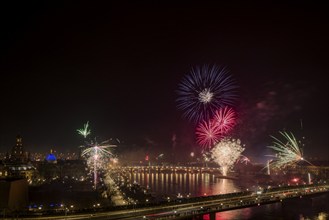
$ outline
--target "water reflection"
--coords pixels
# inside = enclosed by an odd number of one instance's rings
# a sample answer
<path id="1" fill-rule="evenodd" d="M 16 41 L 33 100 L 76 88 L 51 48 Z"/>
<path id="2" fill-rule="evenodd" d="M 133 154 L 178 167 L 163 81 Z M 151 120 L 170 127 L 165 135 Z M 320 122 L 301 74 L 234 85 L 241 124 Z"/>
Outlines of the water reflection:
<path id="1" fill-rule="evenodd" d="M 239 191 L 243 188 L 237 184 L 239 183 L 234 180 L 217 178 L 215 174 L 203 173 L 187 173 L 165 172 L 167 173 L 159 172 L 133 172 L 129 174 L 130 182 L 136 182 L 142 186 L 150 188 L 150 191 L 159 195 L 176 195 L 180 194 L 184 196 L 188 195 L 191 196 L 199 196 L 230 193 L 235 191 Z"/>
<path id="2" fill-rule="evenodd" d="M 233 220 L 248 219 L 257 220 L 280 219 L 312 220 L 324 220 L 329 219 L 329 202 L 329 194 L 325 195 L 327 196 L 316 197 L 317 202 L 315 203 L 309 204 L 309 199 L 300 200 L 296 200 L 292 202 L 284 203 L 277 203 L 247 208 L 235 210 L 220 212 L 216 213 L 215 218 L 217 220 L 231 219 Z M 203 215 L 203 220 L 209 220 L 211 216 L 207 215 Z"/>
<path id="3" fill-rule="evenodd" d="M 239 209 L 230 211 L 220 212 L 216 213 L 215 215 L 215 219 L 218 220 L 234 220 L 251 219 L 252 217 L 252 209 L 250 208 L 246 208 L 244 209 Z M 203 216 L 203 220 L 209 220 L 211 219 L 209 214 Z"/>

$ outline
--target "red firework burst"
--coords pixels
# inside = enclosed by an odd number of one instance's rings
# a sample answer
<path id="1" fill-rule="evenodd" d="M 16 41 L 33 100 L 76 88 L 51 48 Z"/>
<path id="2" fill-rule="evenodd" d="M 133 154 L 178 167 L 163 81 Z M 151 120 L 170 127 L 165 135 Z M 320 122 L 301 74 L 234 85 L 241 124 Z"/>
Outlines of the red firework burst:
<path id="1" fill-rule="evenodd" d="M 232 130 L 236 123 L 236 115 L 235 111 L 231 108 L 226 106 L 226 107 L 218 109 L 215 113 L 212 124 L 218 128 L 216 129 L 219 129 L 221 134 L 225 134 Z"/>
<path id="2" fill-rule="evenodd" d="M 212 120 L 209 121 L 202 121 L 198 126 L 196 129 L 196 140 L 198 144 L 205 148 L 209 148 L 215 145 L 219 140 L 221 136 L 221 131 L 218 126 L 215 125 Z"/>

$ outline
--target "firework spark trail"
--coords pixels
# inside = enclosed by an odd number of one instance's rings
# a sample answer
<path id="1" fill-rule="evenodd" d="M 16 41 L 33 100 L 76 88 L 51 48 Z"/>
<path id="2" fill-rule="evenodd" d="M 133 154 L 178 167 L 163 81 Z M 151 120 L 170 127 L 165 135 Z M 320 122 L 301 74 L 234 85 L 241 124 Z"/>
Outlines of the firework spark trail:
<path id="1" fill-rule="evenodd" d="M 245 149 L 241 147 L 241 142 L 238 138 L 237 140 L 233 139 L 223 138 L 211 151 L 211 156 L 214 161 L 218 164 L 220 165 L 222 174 L 223 176 L 227 176 L 228 171 L 232 168 L 235 162 L 237 161 L 241 154 L 244 150 Z"/>
<path id="2" fill-rule="evenodd" d="M 183 116 L 191 121 L 198 122 L 212 118 L 216 110 L 221 107 L 228 105 L 233 105 L 236 99 L 235 89 L 238 87 L 234 85 L 234 81 L 232 78 L 224 68 L 220 68 L 215 65 L 211 67 L 205 65 L 201 67 L 192 68 L 190 74 L 185 75 L 179 86 L 177 91 L 179 96 L 176 100 L 178 109 L 183 110 Z"/>
<path id="3" fill-rule="evenodd" d="M 110 148 L 115 147 L 117 146 L 109 144 L 109 141 L 105 141 L 98 144 L 98 143 L 95 138 L 95 141 L 87 142 L 86 149 L 82 152 L 81 156 L 83 156 L 87 158 L 87 163 L 89 167 L 93 170 L 94 180 L 94 187 L 96 190 L 97 184 L 97 176 L 98 170 L 106 168 L 105 167 L 105 166 L 107 159 L 111 156 L 113 156 L 112 151 L 111 153 Z"/>
<path id="4" fill-rule="evenodd" d="M 236 123 L 236 115 L 235 111 L 231 108 L 227 106 L 224 107 L 217 110 L 216 111 L 213 120 L 213 122 L 218 128 L 222 134 L 225 134 L 232 130 Z"/>
<path id="5" fill-rule="evenodd" d="M 85 139 L 91 132 L 89 128 L 88 130 L 89 124 L 89 123 L 88 121 L 85 125 L 84 123 L 84 128 L 80 129 L 77 129 L 78 134 L 83 136 Z"/>
<path id="6" fill-rule="evenodd" d="M 219 127 L 215 125 L 212 121 L 204 121 L 200 123 L 196 129 L 196 142 L 204 148 L 210 148 L 216 144 L 219 141 L 221 134 Z"/>
<path id="7" fill-rule="evenodd" d="M 268 147 L 272 149 L 276 152 L 276 155 L 266 155 L 269 156 L 273 157 L 276 159 L 270 164 L 273 166 L 277 168 L 283 168 L 287 166 L 291 166 L 294 165 L 300 161 L 305 161 L 310 164 L 312 165 L 312 164 L 304 159 L 302 150 L 299 145 L 294 135 L 290 132 L 290 134 L 286 132 L 280 132 L 282 131 L 278 132 L 283 136 L 284 140 L 285 141 L 282 141 L 275 137 L 271 136 L 274 140 L 273 145 Z"/>
<path id="8" fill-rule="evenodd" d="M 96 140 L 95 141 L 87 142 L 87 148 L 82 152 L 82 156 L 84 156 L 88 154 L 94 154 L 92 153 L 96 152 L 102 155 L 113 156 L 112 152 L 109 149 L 109 148 L 114 147 L 116 147 L 116 145 L 109 144 L 109 141 L 104 141 L 99 144 L 98 143 Z"/>
<path id="9" fill-rule="evenodd" d="M 238 161 L 241 163 L 244 163 L 246 165 L 249 163 L 251 163 L 250 159 L 247 157 L 243 155 L 240 155 L 240 157 Z"/>

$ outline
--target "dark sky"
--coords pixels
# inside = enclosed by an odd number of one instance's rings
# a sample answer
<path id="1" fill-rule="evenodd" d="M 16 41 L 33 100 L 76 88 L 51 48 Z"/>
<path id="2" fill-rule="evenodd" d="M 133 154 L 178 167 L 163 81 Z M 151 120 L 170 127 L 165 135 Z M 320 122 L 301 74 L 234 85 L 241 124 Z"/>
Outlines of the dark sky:
<path id="1" fill-rule="evenodd" d="M 260 157 L 267 153 L 266 146 L 271 143 L 270 135 L 277 136 L 279 130 L 287 130 L 306 137 L 305 154 L 329 158 L 328 138 L 328 18 L 325 5 L 295 1 L 289 4 L 262 5 L 209 3 L 203 1 L 180 4 L 132 3 L 125 2 L 104 4 L 79 1 L 66 3 L 1 3 L 0 70 L 1 74 L 0 89 L 1 94 L 0 151 L 5 152 L 13 146 L 17 133 L 22 135 L 26 148 L 32 151 L 47 151 L 51 148 L 62 150 L 75 150 L 81 141 L 76 132 L 86 121 L 90 122 L 93 134 L 101 139 L 116 137 L 128 143 L 148 148 L 171 149 L 173 133 L 177 135 L 177 149 L 188 152 L 195 147 L 194 125 L 183 118 L 175 103 L 177 86 L 182 78 L 194 65 L 213 64 L 226 66 L 239 85 L 239 100 L 236 107 L 239 117 L 239 123 L 236 127 L 233 136 L 238 137 L 246 144 L 246 155 Z"/>

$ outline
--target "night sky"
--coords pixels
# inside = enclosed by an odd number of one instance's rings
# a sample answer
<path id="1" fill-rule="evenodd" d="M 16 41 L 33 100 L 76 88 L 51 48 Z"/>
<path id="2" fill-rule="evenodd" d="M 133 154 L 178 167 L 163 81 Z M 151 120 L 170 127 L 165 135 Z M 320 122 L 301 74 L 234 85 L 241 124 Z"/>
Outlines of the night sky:
<path id="1" fill-rule="evenodd" d="M 245 155 L 261 159 L 268 151 L 267 147 L 272 141 L 270 135 L 278 136 L 278 130 L 292 131 L 297 137 L 306 137 L 304 152 L 307 157 L 320 157 L 329 160 L 328 139 L 328 18 L 325 5 L 304 3 L 300 0 L 289 4 L 263 5 L 207 3 L 203 1 L 177 4 L 139 3 L 112 3 L 104 4 L 79 1 L 66 3 L 39 3 L 33 2 L 1 4 L 0 69 L 1 74 L 0 89 L 1 93 L 0 152 L 6 152 L 14 145 L 16 134 L 22 135 L 25 148 L 31 151 L 76 150 L 82 139 L 77 134 L 76 130 L 89 120 L 93 136 L 101 140 L 118 137 L 128 150 L 132 145 L 151 151 L 160 151 L 173 148 L 172 138 L 175 133 L 177 152 L 189 152 L 196 149 L 194 131 L 195 125 L 184 118 L 176 106 L 177 88 L 184 75 L 190 73 L 191 67 L 204 64 L 225 66 L 237 81 L 239 98 L 236 107 L 239 119 L 232 136 L 240 138 L 246 145 Z"/>

